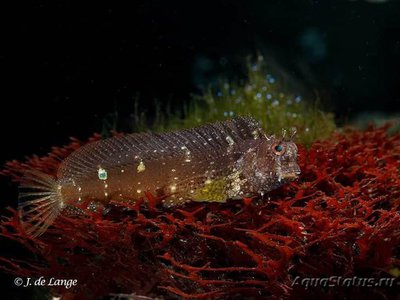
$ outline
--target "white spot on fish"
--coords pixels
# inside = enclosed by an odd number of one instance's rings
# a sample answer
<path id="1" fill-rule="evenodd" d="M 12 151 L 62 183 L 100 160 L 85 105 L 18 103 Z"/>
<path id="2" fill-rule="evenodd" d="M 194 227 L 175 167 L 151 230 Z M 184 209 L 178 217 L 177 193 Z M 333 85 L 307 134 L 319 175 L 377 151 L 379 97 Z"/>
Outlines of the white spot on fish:
<path id="1" fill-rule="evenodd" d="M 231 136 L 226 136 L 226 140 L 231 147 L 234 143 L 234 141 Z"/>
<path id="2" fill-rule="evenodd" d="M 252 133 L 252 134 L 254 138 L 254 139 L 258 139 L 259 138 L 259 134 L 258 130 L 254 130 Z"/>

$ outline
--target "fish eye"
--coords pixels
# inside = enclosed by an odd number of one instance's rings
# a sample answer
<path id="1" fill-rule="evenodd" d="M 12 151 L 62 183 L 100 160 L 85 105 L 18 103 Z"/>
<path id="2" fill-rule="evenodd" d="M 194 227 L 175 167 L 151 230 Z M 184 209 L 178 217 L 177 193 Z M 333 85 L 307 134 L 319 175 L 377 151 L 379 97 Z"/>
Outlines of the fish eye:
<path id="1" fill-rule="evenodd" d="M 280 144 L 274 144 L 272 147 L 272 149 L 276 155 L 280 156 L 281 155 L 285 152 L 285 148 L 283 144 L 279 143 Z"/>

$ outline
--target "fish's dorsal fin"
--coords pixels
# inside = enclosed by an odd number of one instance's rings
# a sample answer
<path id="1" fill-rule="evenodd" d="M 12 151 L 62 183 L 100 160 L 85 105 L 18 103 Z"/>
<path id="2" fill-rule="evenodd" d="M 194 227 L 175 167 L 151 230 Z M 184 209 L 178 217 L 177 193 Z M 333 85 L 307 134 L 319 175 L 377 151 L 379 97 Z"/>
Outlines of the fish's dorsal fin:
<path id="1" fill-rule="evenodd" d="M 64 160 L 59 169 L 58 174 L 58 178 L 65 178 L 67 177 L 77 179 L 86 177 L 91 175 L 98 170 L 100 166 L 105 169 L 109 169 L 117 167 L 140 163 L 140 161 L 145 161 L 161 159 L 169 157 L 186 157 L 193 159 L 218 151 L 225 150 L 227 147 L 244 140 L 251 139 L 265 138 L 265 135 L 257 121 L 250 117 L 243 117 L 239 116 L 232 119 L 220 122 L 211 123 L 190 129 L 160 133 L 135 133 L 123 136 L 118 136 L 95 142 L 86 145 L 77 150 Z"/>

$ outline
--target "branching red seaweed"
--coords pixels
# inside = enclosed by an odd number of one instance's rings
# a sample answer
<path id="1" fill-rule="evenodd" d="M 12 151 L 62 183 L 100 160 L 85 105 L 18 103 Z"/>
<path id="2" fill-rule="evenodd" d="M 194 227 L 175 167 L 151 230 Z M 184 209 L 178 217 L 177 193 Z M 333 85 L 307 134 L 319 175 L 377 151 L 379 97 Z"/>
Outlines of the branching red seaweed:
<path id="1" fill-rule="evenodd" d="M 331 298 L 346 294 L 359 298 L 363 295 L 386 294 L 383 288 L 320 287 L 311 289 L 292 284 L 294 278 L 341 276 L 346 277 L 390 277 L 389 270 L 400 267 L 400 134 L 388 135 L 386 127 L 377 129 L 370 128 L 364 132 L 348 130 L 327 141 L 314 143 L 309 150 L 300 149 L 300 163 L 302 174 L 300 180 L 270 193 L 265 199 L 247 199 L 225 203 L 191 203 L 181 208 L 165 209 L 158 206 L 150 194 L 153 205 L 140 204 L 133 206 L 111 205 L 107 211 L 89 212 L 82 216 L 61 215 L 44 235 L 34 240 L 23 233 L 15 210 L 9 209 L 10 215 L 3 218 L 0 234 L 26 248 L 31 257 L 0 257 L 0 269 L 19 276 L 69 278 L 78 279 L 78 285 L 69 290 L 54 288 L 53 293 L 67 294 L 74 299 L 99 297 L 112 293 L 131 293 L 168 298 L 227 299 L 248 297 L 258 298 L 295 298 L 307 296 Z M 81 142 L 74 140 L 68 147 L 56 148 L 46 157 L 34 157 L 23 164 L 15 161 L 8 163 L 3 173 L 18 182 L 24 169 L 30 166 L 54 175 L 61 159 L 80 146 Z"/>

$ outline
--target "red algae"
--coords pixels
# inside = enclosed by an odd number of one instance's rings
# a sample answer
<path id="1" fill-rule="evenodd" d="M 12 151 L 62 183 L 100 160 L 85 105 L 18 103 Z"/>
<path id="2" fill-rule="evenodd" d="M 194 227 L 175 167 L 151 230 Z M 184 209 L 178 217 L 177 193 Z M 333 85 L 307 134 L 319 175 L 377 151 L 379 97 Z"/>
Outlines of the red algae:
<path id="1" fill-rule="evenodd" d="M 268 194 L 264 199 L 246 199 L 224 203 L 190 203 L 179 208 L 167 209 L 158 206 L 159 200 L 151 194 L 133 206 L 119 203 L 94 212 L 87 209 L 83 215 L 61 215 L 42 237 L 34 239 L 23 233 L 16 211 L 10 208 L 8 215 L 2 217 L 0 235 L 25 248 L 30 255 L 18 257 L 0 257 L 0 269 L 16 276 L 77 279 L 78 284 L 70 289 L 54 286 L 52 292 L 73 299 L 95 298 L 114 293 L 132 293 L 169 299 L 179 298 L 198 299 L 241 299 L 245 296 L 256 299 L 319 297 L 331 299 L 346 295 L 356 299 L 376 295 L 396 296 L 395 286 L 390 289 L 379 287 L 319 287 L 307 288 L 297 285 L 292 285 L 294 278 L 341 276 L 346 277 L 390 277 L 389 270 L 400 267 L 400 134 L 387 135 L 387 127 L 376 129 L 370 128 L 365 131 L 347 130 L 328 141 L 316 142 L 307 150 L 300 147 L 299 163 L 302 171 L 300 179 Z M 69 146 L 54 149 L 47 157 L 34 157 L 23 163 L 14 161 L 7 164 L 3 174 L 18 182 L 24 169 L 31 167 L 54 175 L 61 160 L 84 143 L 73 139 Z M 101 138 L 95 135 L 91 140 Z"/>

